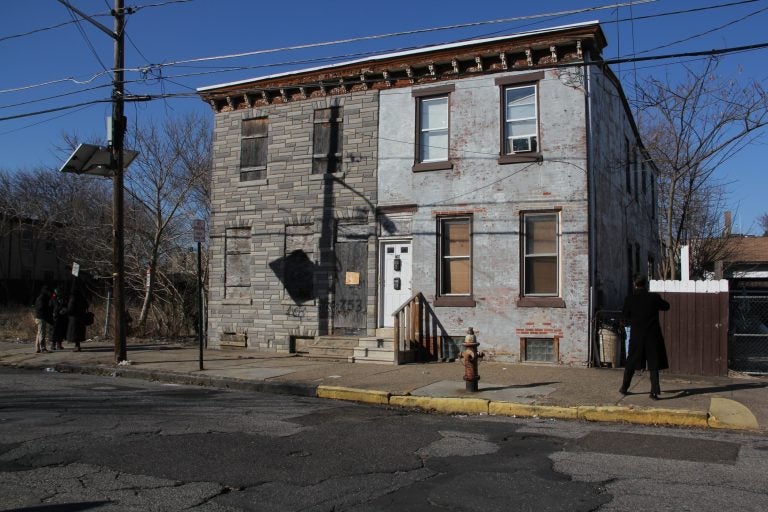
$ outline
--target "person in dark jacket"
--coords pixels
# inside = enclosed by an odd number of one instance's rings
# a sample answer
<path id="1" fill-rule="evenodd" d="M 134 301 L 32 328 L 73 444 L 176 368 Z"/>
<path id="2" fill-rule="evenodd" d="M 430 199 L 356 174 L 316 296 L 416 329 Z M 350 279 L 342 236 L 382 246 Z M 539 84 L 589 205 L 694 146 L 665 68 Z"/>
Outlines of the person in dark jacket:
<path id="1" fill-rule="evenodd" d="M 659 319 L 659 311 L 667 311 L 671 306 L 656 293 L 649 292 L 647 288 L 647 279 L 643 276 L 636 275 L 634 279 L 634 291 L 626 298 L 623 308 L 623 315 L 630 328 L 629 356 L 626 364 L 622 385 L 619 392 L 624 395 L 628 394 L 628 390 L 635 370 L 641 370 L 647 367 L 649 371 L 651 383 L 650 399 L 658 400 L 660 393 L 659 370 L 669 368 L 664 340 Z"/>
<path id="2" fill-rule="evenodd" d="M 61 287 L 56 287 L 51 300 L 51 307 L 53 319 L 53 329 L 51 339 L 51 350 L 63 350 L 62 341 L 66 338 L 68 323 L 68 315 L 67 311 L 68 303 L 68 299 L 67 295 Z"/>
<path id="3" fill-rule="evenodd" d="M 52 315 L 50 307 L 51 294 L 47 286 L 43 285 L 35 301 L 35 315 L 36 332 L 35 345 L 36 353 L 47 352 L 46 343 L 48 324 L 52 322 Z"/>
<path id="4" fill-rule="evenodd" d="M 74 351 L 81 351 L 80 343 L 85 340 L 85 335 L 86 327 L 84 321 L 84 316 L 88 308 L 88 303 L 84 295 L 78 288 L 74 288 L 69 298 L 67 309 L 68 320 L 67 331 L 67 340 L 75 345 Z"/>

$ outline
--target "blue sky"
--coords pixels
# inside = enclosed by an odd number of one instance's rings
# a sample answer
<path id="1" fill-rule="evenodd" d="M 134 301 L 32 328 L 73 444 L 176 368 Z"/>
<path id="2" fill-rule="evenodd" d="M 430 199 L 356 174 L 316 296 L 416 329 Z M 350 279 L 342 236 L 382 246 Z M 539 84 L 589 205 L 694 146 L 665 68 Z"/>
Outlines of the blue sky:
<path id="1" fill-rule="evenodd" d="M 390 0 L 377 3 L 297 0 L 282 3 L 247 0 L 124 0 L 135 12 L 126 19 L 126 91 L 132 95 L 165 95 L 169 98 L 125 105 L 129 124 L 179 115 L 192 110 L 212 116 L 208 106 L 195 95 L 195 88 L 317 65 L 330 59 L 348 60 L 366 52 L 385 52 L 476 37 L 504 34 L 599 19 L 608 39 L 605 58 L 669 54 L 768 43 L 768 0 L 657 0 L 653 1 L 565 0 L 543 2 Z M 114 40 L 87 22 L 74 23 L 69 11 L 56 0 L 5 1 L 0 18 L 0 118 L 24 116 L 0 121 L 0 168 L 15 170 L 43 166 L 57 168 L 64 162 L 54 149 L 65 132 L 87 139 L 103 138 L 111 108 L 109 100 Z M 717 175 L 728 189 L 728 205 L 735 213 L 735 231 L 759 233 L 755 218 L 768 211 L 763 195 L 768 188 L 768 146 L 765 137 L 730 161 Z M 719 71 L 766 82 L 768 75 L 768 49 L 724 56 Z M 650 75 L 662 78 L 680 72 L 682 60 L 677 59 L 614 66 L 629 93 L 633 80 Z M 113 22 L 109 12 L 115 0 L 70 0 L 72 4 L 111 29 Z M 420 33 L 299 49 L 275 51 L 236 58 L 200 59 L 404 32 Z M 667 16 L 660 14 L 720 5 L 714 9 Z M 474 23 L 471 27 L 424 31 L 428 29 Z M 36 115 L 30 114 L 79 104 L 83 106 Z M 569 11 L 591 9 L 585 12 L 565 14 Z"/>

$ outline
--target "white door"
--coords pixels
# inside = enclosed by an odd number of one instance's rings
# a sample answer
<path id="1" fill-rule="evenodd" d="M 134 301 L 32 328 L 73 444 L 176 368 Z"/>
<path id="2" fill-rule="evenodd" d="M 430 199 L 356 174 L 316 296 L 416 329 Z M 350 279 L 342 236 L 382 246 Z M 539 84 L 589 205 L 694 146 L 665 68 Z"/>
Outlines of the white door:
<path id="1" fill-rule="evenodd" d="M 389 242 L 382 245 L 382 252 L 383 256 L 381 273 L 383 286 L 382 297 L 382 307 L 381 326 L 386 327 L 394 327 L 393 315 L 394 311 L 407 301 L 412 296 L 412 255 L 410 242 Z"/>

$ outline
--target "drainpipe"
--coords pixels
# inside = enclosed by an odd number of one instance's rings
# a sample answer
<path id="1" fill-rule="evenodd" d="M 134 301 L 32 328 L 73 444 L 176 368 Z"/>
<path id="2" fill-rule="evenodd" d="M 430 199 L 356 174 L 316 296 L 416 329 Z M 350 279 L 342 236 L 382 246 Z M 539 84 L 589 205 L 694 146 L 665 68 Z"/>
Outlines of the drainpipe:
<path id="1" fill-rule="evenodd" d="M 588 359 L 587 366 L 591 366 L 593 357 L 594 338 L 595 334 L 592 328 L 596 305 L 595 289 L 596 283 L 596 261 L 597 255 L 596 232 L 597 228 L 596 213 L 595 169 L 592 168 L 594 160 L 593 153 L 594 148 L 593 139 L 593 121 L 591 87 L 591 64 L 589 51 L 584 52 L 584 79 L 586 123 L 586 173 L 588 190 L 587 194 L 588 210 L 588 282 L 589 289 L 588 322 Z"/>

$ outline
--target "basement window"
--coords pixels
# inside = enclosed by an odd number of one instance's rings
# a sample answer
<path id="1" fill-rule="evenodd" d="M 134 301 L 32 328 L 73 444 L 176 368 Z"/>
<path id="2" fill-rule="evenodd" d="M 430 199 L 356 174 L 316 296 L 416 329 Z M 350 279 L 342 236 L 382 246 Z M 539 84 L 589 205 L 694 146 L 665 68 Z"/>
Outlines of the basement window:
<path id="1" fill-rule="evenodd" d="M 539 362 L 556 363 L 559 357 L 558 338 L 521 338 L 521 348 L 520 352 L 522 362 Z"/>

